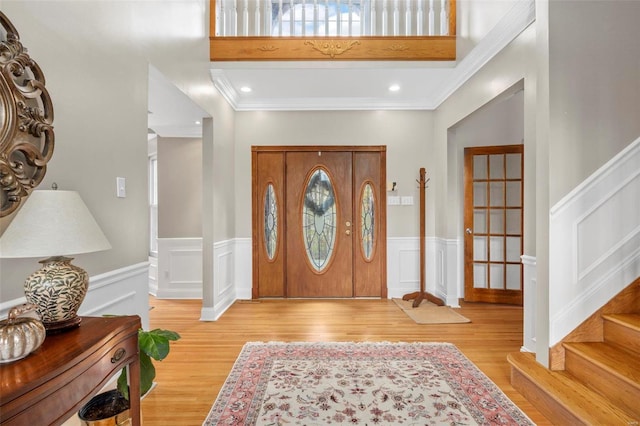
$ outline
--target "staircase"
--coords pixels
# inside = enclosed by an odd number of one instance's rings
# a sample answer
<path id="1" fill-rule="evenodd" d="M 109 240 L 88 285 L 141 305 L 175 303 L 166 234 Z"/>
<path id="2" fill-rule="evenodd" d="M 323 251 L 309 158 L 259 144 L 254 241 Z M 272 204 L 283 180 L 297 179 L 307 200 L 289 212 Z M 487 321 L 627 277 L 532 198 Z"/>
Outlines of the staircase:
<path id="1" fill-rule="evenodd" d="M 511 365 L 511 384 L 555 425 L 611 425 L 640 426 L 640 313 L 625 313 L 623 314 L 602 314 L 602 341 L 594 342 L 562 342 L 565 356 L 564 370 L 554 371 L 546 368 L 537 362 L 531 353 L 510 353 L 508 359 Z"/>

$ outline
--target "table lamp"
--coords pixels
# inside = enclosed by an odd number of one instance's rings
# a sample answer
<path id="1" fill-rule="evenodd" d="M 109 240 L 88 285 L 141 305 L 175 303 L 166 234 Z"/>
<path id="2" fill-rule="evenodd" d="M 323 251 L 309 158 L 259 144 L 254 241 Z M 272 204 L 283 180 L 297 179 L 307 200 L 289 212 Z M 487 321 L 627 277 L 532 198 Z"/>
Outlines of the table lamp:
<path id="1" fill-rule="evenodd" d="M 86 271 L 70 263 L 72 258 L 65 256 L 106 250 L 111 248 L 107 239 L 77 192 L 57 190 L 38 190 L 33 191 L 0 238 L 0 258 L 45 258 L 40 269 L 27 278 L 24 285 L 26 301 L 35 305 L 48 333 L 62 331 L 79 325 L 82 319 L 77 316 L 77 311 L 84 299 L 88 286 L 88 275 Z"/>

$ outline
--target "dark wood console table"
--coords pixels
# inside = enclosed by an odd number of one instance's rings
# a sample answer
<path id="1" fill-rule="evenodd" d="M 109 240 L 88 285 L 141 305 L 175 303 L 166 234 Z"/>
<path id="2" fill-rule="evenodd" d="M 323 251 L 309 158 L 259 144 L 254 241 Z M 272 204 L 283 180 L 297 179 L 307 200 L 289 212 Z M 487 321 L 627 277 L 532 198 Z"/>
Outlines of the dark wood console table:
<path id="1" fill-rule="evenodd" d="M 78 328 L 58 334 L 48 335 L 40 348 L 26 358 L 7 364 L 0 364 L 0 424 L 5 425 L 60 425 L 72 416 L 122 368 L 128 366 L 130 379 L 130 409 L 133 426 L 140 426 L 140 368 L 138 350 L 138 332 L 142 323 L 137 315 L 116 317 L 83 317 Z"/>

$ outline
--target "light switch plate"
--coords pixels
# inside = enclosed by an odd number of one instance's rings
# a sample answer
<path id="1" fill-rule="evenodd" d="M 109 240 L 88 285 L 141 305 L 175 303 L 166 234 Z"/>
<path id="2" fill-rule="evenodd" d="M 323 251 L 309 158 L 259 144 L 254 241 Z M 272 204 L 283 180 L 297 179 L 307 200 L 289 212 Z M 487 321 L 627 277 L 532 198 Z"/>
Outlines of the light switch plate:
<path id="1" fill-rule="evenodd" d="M 402 196 L 401 199 L 401 205 L 413 205 L 414 203 L 413 196 Z"/>
<path id="2" fill-rule="evenodd" d="M 396 196 L 389 196 L 388 198 L 387 196 L 388 205 L 400 205 L 400 197 Z"/>
<path id="3" fill-rule="evenodd" d="M 117 192 L 116 194 L 118 198 L 125 198 L 126 196 L 126 181 L 124 177 L 117 177 L 116 180 L 116 186 Z"/>

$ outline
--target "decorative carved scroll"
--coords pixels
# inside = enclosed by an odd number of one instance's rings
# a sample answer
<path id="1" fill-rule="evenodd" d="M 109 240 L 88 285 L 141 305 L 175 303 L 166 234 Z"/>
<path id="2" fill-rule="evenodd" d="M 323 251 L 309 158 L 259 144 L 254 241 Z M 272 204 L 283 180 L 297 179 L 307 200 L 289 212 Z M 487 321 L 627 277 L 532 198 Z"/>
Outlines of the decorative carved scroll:
<path id="1" fill-rule="evenodd" d="M 53 117 L 53 106 L 48 92 L 45 88 L 45 78 L 37 63 L 28 55 L 27 50 L 20 41 L 18 32 L 6 16 L 0 12 L 0 108 L 0 217 L 8 215 L 17 209 L 21 203 L 42 180 L 46 172 L 46 166 L 52 155 L 54 146 Z"/>
<path id="2" fill-rule="evenodd" d="M 265 45 L 258 47 L 258 50 L 265 52 L 270 52 L 278 50 L 279 48 L 271 44 L 272 45 Z"/>
<path id="3" fill-rule="evenodd" d="M 325 55 L 329 56 L 333 59 L 336 55 L 340 55 L 347 51 L 351 49 L 356 45 L 360 45 L 360 41 L 356 40 L 347 40 L 343 41 L 327 40 L 328 41 L 320 40 L 308 40 L 303 44 L 307 45 L 311 45 L 313 49 L 314 49 Z"/>
<path id="4" fill-rule="evenodd" d="M 404 44 L 392 44 L 386 49 L 388 50 L 397 52 L 410 50 L 409 49 L 409 46 L 408 46 Z"/>

